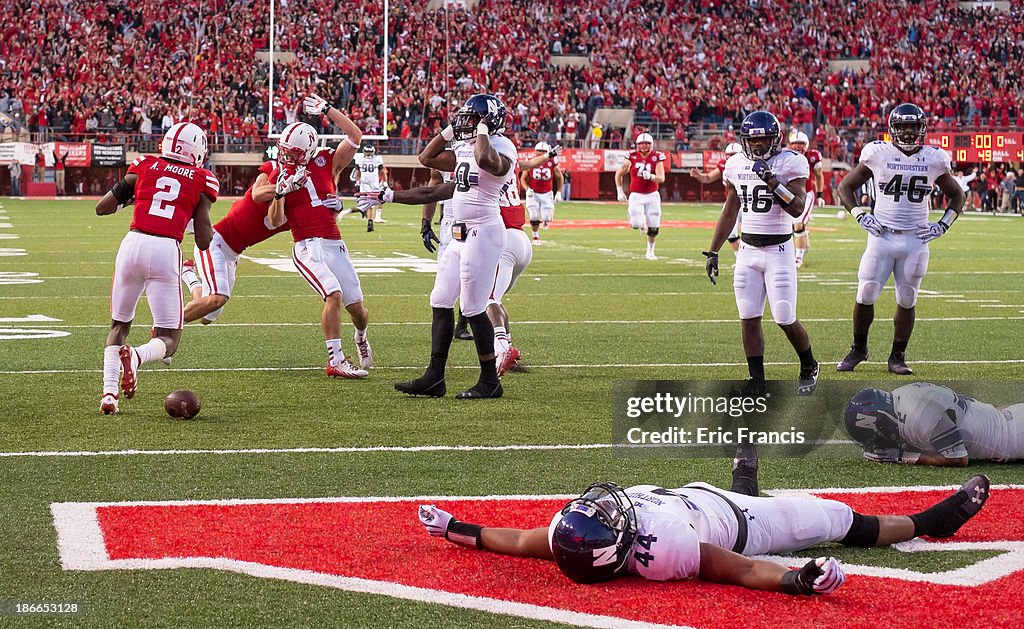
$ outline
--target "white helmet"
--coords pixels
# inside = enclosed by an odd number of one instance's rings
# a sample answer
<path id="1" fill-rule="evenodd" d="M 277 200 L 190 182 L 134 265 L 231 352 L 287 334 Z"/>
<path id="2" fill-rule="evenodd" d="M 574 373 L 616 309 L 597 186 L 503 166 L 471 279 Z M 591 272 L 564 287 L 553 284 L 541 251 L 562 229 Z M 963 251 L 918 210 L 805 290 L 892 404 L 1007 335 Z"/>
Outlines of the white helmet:
<path id="1" fill-rule="evenodd" d="M 165 133 L 160 148 L 162 157 L 185 163 L 197 167 L 202 167 L 206 159 L 208 148 L 206 133 L 196 124 L 189 122 L 183 122 L 172 125 Z"/>
<path id="2" fill-rule="evenodd" d="M 650 143 L 653 149 L 654 139 L 650 133 L 644 132 L 637 136 L 634 143 L 638 146 L 642 143 Z"/>
<path id="3" fill-rule="evenodd" d="M 791 133 L 789 139 L 789 143 L 792 147 L 793 144 L 803 144 L 805 151 L 809 144 L 809 139 L 806 133 L 798 130 Z"/>
<path id="4" fill-rule="evenodd" d="M 550 151 L 552 149 L 548 143 L 542 141 L 537 143 L 534 148 L 539 153 L 545 153 Z"/>
<path id="5" fill-rule="evenodd" d="M 742 146 L 736 142 L 732 142 L 726 146 L 725 151 L 725 155 L 730 156 L 742 152 Z"/>
<path id="6" fill-rule="evenodd" d="M 306 165 L 315 153 L 319 142 L 318 134 L 311 125 L 301 122 L 297 122 L 287 125 L 277 143 L 278 151 L 277 161 L 284 172 L 293 172 L 300 166 Z"/>

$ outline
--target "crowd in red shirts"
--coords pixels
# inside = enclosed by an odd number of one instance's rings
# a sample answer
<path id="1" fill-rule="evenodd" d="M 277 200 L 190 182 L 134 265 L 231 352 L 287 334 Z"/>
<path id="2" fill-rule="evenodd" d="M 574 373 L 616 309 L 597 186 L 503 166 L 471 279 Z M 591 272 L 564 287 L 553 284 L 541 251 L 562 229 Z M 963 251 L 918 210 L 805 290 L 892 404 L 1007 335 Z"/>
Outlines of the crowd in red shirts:
<path id="1" fill-rule="evenodd" d="M 587 140 L 594 111 L 600 107 L 632 108 L 637 122 L 676 146 L 688 144 L 686 129 L 698 124 L 737 125 L 746 111 L 767 107 L 789 125 L 805 128 L 825 152 L 840 157 L 877 132 L 892 105 L 909 99 L 933 114 L 932 127 L 1024 127 L 1024 15 L 1017 4 L 1008 12 L 958 9 L 956 0 L 863 0 L 854 4 L 832 0 L 711 0 L 700 3 L 665 0 L 613 0 L 589 3 L 566 0 L 480 0 L 472 10 L 429 10 L 427 1 L 392 0 L 386 42 L 382 1 L 277 0 L 274 19 L 279 56 L 274 68 L 274 99 L 268 103 L 269 67 L 256 56 L 270 41 L 269 0 L 214 0 L 170 6 L 157 0 L 76 3 L 65 0 L 10 0 L 0 18 L 0 109 L 34 132 L 74 135 L 131 131 L 157 135 L 169 122 L 190 119 L 206 127 L 216 143 L 243 146 L 265 136 L 267 124 L 279 128 L 300 116 L 300 96 L 315 90 L 347 110 L 369 134 L 384 134 L 410 142 L 429 136 L 470 93 L 496 92 L 510 108 L 510 131 L 522 140 L 560 138 L 573 126 L 580 141 Z M 869 71 L 830 69 L 830 59 L 867 60 Z M 549 64 L 551 55 L 583 56 L 587 67 Z M 389 58 L 386 114 L 383 92 L 385 43 Z M 17 98 L 22 111 L 10 109 Z"/>

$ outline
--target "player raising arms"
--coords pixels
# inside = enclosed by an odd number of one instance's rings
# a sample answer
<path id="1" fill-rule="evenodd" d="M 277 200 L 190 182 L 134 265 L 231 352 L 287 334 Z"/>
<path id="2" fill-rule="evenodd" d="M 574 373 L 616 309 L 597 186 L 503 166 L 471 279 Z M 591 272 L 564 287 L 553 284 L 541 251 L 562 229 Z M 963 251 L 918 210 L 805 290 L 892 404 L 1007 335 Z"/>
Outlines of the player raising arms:
<path id="1" fill-rule="evenodd" d="M 268 210 L 269 227 L 275 229 L 287 221 L 293 236 L 293 261 L 300 274 L 324 300 L 321 323 L 328 353 L 327 376 L 354 379 L 366 378 L 374 360 L 366 333 L 369 316 L 364 304 L 360 282 L 341 236 L 333 207 L 324 201 L 336 194 L 336 178 L 358 150 L 362 132 L 347 116 L 316 95 L 308 95 L 303 102 L 304 111 L 310 115 L 326 115 L 347 137 L 335 148 L 318 148 L 319 139 L 315 130 L 306 123 L 293 123 L 284 129 L 278 143 L 278 170 L 268 173 L 269 181 L 275 184 L 275 193 Z M 342 305 L 348 311 L 355 329 L 354 338 L 359 357 L 359 366 L 355 365 L 343 354 L 340 337 L 340 313 Z"/>
<path id="2" fill-rule="evenodd" d="M 742 148 L 739 143 L 733 142 L 726 146 L 725 151 L 725 157 L 719 161 L 715 168 L 705 174 L 695 168 L 691 169 L 689 174 L 703 184 L 709 184 L 722 179 L 726 162 L 731 156 L 741 152 Z M 742 219 L 742 215 L 737 215 L 737 220 L 727 239 L 727 240 L 734 252 L 738 250 L 739 246 L 740 234 Z M 726 181 L 722 184 L 727 186 Z"/>
<path id="3" fill-rule="evenodd" d="M 526 191 L 525 202 L 526 209 L 529 213 L 533 241 L 535 245 L 540 242 L 539 231 L 542 225 L 546 229 L 553 219 L 556 196 L 554 190 L 562 191 L 563 176 L 555 160 L 561 150 L 560 146 L 553 148 L 543 141 L 536 145 L 535 150 L 539 153 L 548 157 L 538 165 L 528 168 L 520 164 L 521 174 L 517 185 Z"/>
<path id="4" fill-rule="evenodd" d="M 792 247 L 792 219 L 803 211 L 808 165 L 805 157 L 791 150 L 780 150 L 781 132 L 777 118 L 768 111 L 755 111 L 745 117 L 740 130 L 740 141 L 743 151 L 727 160 L 724 175 L 728 188 L 728 196 L 715 230 L 707 256 L 706 269 L 713 284 L 719 272 L 718 252 L 734 225 L 739 211 L 744 213 L 742 243 L 737 254 L 733 285 L 742 329 L 743 344 L 752 383 L 760 389 L 765 381 L 764 362 L 764 337 L 761 323 L 766 296 L 775 321 L 785 333 L 800 359 L 798 395 L 810 395 L 816 387 L 819 369 L 806 331 L 797 318 L 797 276 Z"/>
<path id="5" fill-rule="evenodd" d="M 891 373 L 909 376 L 913 371 L 906 363 L 905 352 L 915 324 L 915 308 L 919 289 L 929 264 L 929 241 L 944 235 L 961 213 L 966 198 L 964 192 L 952 174 L 949 154 L 937 147 L 925 146 L 926 120 L 924 112 L 915 104 L 905 103 L 894 108 L 889 117 L 888 128 L 891 141 L 872 141 L 861 150 L 860 162 L 839 184 L 838 191 L 841 202 L 868 233 L 867 244 L 858 269 L 858 287 L 853 316 L 853 342 L 850 352 L 837 366 L 837 371 L 851 371 L 868 357 L 868 332 L 874 317 L 874 305 L 890 276 L 894 277 L 897 308 L 894 318 L 894 333 L 888 368 Z M 928 222 L 929 195 L 936 184 L 949 199 L 948 209 L 938 222 Z M 857 190 L 871 178 L 874 182 L 875 211 L 857 203 Z"/>
<path id="6" fill-rule="evenodd" d="M 451 124 L 429 142 L 418 157 L 425 167 L 454 173 L 452 241 L 441 258 L 430 299 L 433 314 L 430 364 L 423 376 L 412 381 L 395 384 L 396 390 L 412 395 L 443 396 L 446 392 L 445 369 L 454 329 L 454 304 L 458 301 L 471 326 L 481 368 L 478 383 L 457 395 L 460 400 L 502 397 L 503 390 L 497 374 L 494 350 L 494 329 L 485 312 L 506 237 L 499 210 L 499 202 L 513 175 L 517 152 L 511 141 L 502 135 L 508 113 L 503 103 L 493 95 L 478 94 L 469 98 L 453 117 Z M 452 149 L 445 147 L 454 140 Z"/>
<path id="7" fill-rule="evenodd" d="M 659 187 L 665 180 L 665 163 L 668 157 L 662 152 L 653 150 L 653 137 L 648 133 L 640 133 L 635 140 L 635 150 L 631 152 L 615 174 L 615 178 L 618 202 L 627 202 L 627 197 L 623 189 L 623 177 L 628 173 L 630 178 L 627 211 L 631 228 L 640 229 L 647 228 L 647 239 L 646 260 L 656 260 L 655 249 L 655 241 L 659 232 L 661 213 L 661 200 Z"/>
<path id="8" fill-rule="evenodd" d="M 809 140 L 806 134 L 801 131 L 797 131 L 790 136 L 789 147 L 793 150 L 804 155 L 808 162 L 810 174 L 808 180 L 803 214 L 793 219 L 794 242 L 796 255 L 796 265 L 798 269 L 802 267 L 805 254 L 809 247 L 809 234 L 807 230 L 815 206 L 824 207 L 824 175 L 822 171 L 822 154 L 817 150 L 808 150 Z M 813 192 L 814 196 L 809 195 Z"/>
<path id="9" fill-rule="evenodd" d="M 177 123 L 167 130 L 161 144 L 161 157 L 142 156 L 133 161 L 124 177 L 96 204 L 97 215 L 111 215 L 134 200 L 135 206 L 129 232 L 122 241 L 116 258 L 111 297 L 111 328 L 106 341 L 103 365 L 103 390 L 100 409 L 106 415 L 119 413 L 118 379 L 125 398 L 131 399 L 136 392 L 139 367 L 144 363 L 161 360 L 174 354 L 179 343 L 183 321 L 182 293 L 179 283 L 182 261 L 180 245 L 188 220 L 194 220 L 196 246 L 205 251 L 213 240 L 209 209 L 218 196 L 219 184 L 214 175 L 203 167 L 208 150 L 205 131 L 193 123 Z M 143 291 L 146 295 L 153 318 L 153 338 L 137 349 L 125 344 Z"/>

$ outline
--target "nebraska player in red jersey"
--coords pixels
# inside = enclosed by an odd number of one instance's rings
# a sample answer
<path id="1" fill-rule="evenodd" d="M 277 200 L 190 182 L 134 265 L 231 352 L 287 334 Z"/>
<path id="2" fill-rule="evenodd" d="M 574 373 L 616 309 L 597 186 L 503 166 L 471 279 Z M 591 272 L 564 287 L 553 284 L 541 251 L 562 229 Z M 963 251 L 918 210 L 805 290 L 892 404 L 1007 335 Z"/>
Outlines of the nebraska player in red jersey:
<path id="1" fill-rule="evenodd" d="M 659 185 L 665 181 L 665 163 L 668 157 L 662 152 L 653 150 L 653 137 L 648 133 L 641 133 L 635 140 L 635 150 L 631 152 L 615 174 L 617 197 L 620 202 L 626 202 L 627 198 L 623 188 L 623 177 L 629 173 L 629 192 L 627 209 L 630 225 L 634 229 L 642 229 L 646 223 L 647 231 L 647 243 L 646 260 L 657 260 L 654 251 L 656 238 L 659 232 L 661 213 L 661 201 Z"/>
<path id="2" fill-rule="evenodd" d="M 790 135 L 789 147 L 805 156 L 808 162 L 812 176 L 808 178 L 806 190 L 815 194 L 806 194 L 804 211 L 800 216 L 793 219 L 794 239 L 797 269 L 802 267 L 805 254 L 809 247 L 809 234 L 807 229 L 815 206 L 824 206 L 824 178 L 822 168 L 822 154 L 817 150 L 808 150 L 809 142 L 808 136 L 803 131 L 796 131 Z"/>
<path id="3" fill-rule="evenodd" d="M 209 248 L 205 252 L 195 247 L 195 259 L 185 261 L 182 273 L 182 280 L 188 287 L 193 299 L 184 307 L 184 321 L 191 322 L 200 319 L 204 325 L 212 323 L 217 319 L 232 294 L 239 257 L 244 250 L 288 229 L 287 224 L 274 228 L 269 228 L 267 215 L 269 202 L 274 198 L 275 188 L 266 175 L 262 174 L 246 192 L 245 196 L 234 203 L 226 216 L 213 226 L 213 237 Z M 265 163 L 259 171 L 265 174 Z"/>
<path id="4" fill-rule="evenodd" d="M 275 193 L 268 210 L 269 225 L 276 229 L 287 221 L 293 236 L 293 261 L 300 274 L 325 301 L 321 321 L 328 354 L 327 376 L 357 379 L 366 378 L 373 359 L 366 333 L 369 314 L 364 304 L 360 281 L 352 264 L 336 220 L 336 212 L 324 200 L 336 194 L 336 179 L 341 170 L 351 162 L 360 145 L 363 133 L 347 116 L 316 95 L 309 95 L 303 101 L 304 112 L 310 115 L 326 115 L 347 137 L 335 148 L 318 148 L 319 139 L 315 130 L 307 123 L 294 123 L 285 128 L 278 142 L 278 170 L 271 164 L 263 164 L 257 183 L 264 177 L 275 186 Z M 359 357 L 358 367 L 347 359 L 342 351 L 340 337 L 340 312 L 343 305 L 348 312 L 355 328 L 354 338 Z"/>
<path id="5" fill-rule="evenodd" d="M 212 238 L 209 210 L 219 193 L 219 183 L 213 174 L 202 167 L 207 154 L 206 133 L 194 123 L 177 123 L 167 131 L 161 143 L 161 157 L 143 156 L 133 161 L 124 177 L 96 204 L 97 215 L 113 214 L 134 199 L 135 206 L 129 232 L 122 241 L 116 258 L 111 297 L 111 327 L 104 352 L 103 391 L 100 410 L 105 414 L 119 413 L 118 379 L 125 398 L 131 399 L 136 391 L 139 366 L 144 363 L 163 359 L 174 354 L 180 340 L 183 312 L 179 275 L 181 271 L 180 243 L 189 219 L 194 221 L 196 245 L 202 250 L 209 248 Z M 144 291 L 153 317 L 153 339 L 135 349 L 124 343 L 130 331 L 138 302 Z"/>
<path id="6" fill-rule="evenodd" d="M 548 156 L 539 165 L 529 168 L 523 168 L 517 184 L 525 191 L 525 205 L 529 215 L 534 244 L 540 243 L 539 230 L 542 225 L 546 229 L 553 218 L 556 196 L 554 190 L 562 190 L 563 176 L 555 160 L 562 147 L 558 146 L 553 148 L 546 143 L 542 142 L 536 145 L 535 150 L 541 155 Z"/>

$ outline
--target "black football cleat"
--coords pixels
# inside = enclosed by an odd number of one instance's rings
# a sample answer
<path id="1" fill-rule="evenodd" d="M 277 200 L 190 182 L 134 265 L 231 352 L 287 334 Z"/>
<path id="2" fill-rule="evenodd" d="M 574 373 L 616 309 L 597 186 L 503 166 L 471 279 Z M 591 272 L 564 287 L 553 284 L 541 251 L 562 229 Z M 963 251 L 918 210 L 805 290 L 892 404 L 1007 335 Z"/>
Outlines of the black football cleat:
<path id="1" fill-rule="evenodd" d="M 913 370 L 906 364 L 904 352 L 893 352 L 888 359 L 888 370 L 892 373 L 899 375 L 913 375 Z"/>
<path id="2" fill-rule="evenodd" d="M 372 219 L 371 219 L 367 221 L 367 232 L 373 232 L 374 230 L 374 223 Z"/>
<path id="3" fill-rule="evenodd" d="M 474 387 L 456 394 L 456 399 L 494 399 L 502 397 L 503 393 L 503 389 L 500 381 L 495 385 L 482 383 L 478 382 Z"/>
<path id="4" fill-rule="evenodd" d="M 443 376 L 439 379 L 430 374 L 426 374 L 412 381 L 395 383 L 394 387 L 397 391 L 414 396 L 441 397 L 445 396 L 446 392 L 445 380 Z"/>
<path id="5" fill-rule="evenodd" d="M 454 338 L 458 340 L 468 341 L 472 341 L 474 337 L 471 332 L 470 333 L 466 327 L 457 327 L 454 332 Z"/>
<path id="6" fill-rule="evenodd" d="M 759 465 L 755 447 L 751 444 L 741 444 L 737 448 L 732 467 L 732 486 L 730 491 L 755 497 L 759 495 L 757 472 Z"/>
<path id="7" fill-rule="evenodd" d="M 867 360 L 868 356 L 868 352 L 860 350 L 855 347 L 851 347 L 850 351 L 844 359 L 836 365 L 836 371 L 841 372 L 852 372 L 857 365 Z"/>
<path id="8" fill-rule="evenodd" d="M 770 392 L 768 387 L 768 383 L 764 380 L 750 378 L 732 392 L 734 397 L 747 397 L 751 398 L 766 397 L 770 397 Z"/>
<path id="9" fill-rule="evenodd" d="M 960 503 L 955 509 L 947 527 L 933 533 L 930 537 L 941 538 L 946 538 L 953 535 L 969 520 L 980 512 L 990 495 L 990 481 L 986 475 L 976 475 L 965 482 L 953 497 Z"/>
<path id="10" fill-rule="evenodd" d="M 819 371 L 819 365 L 816 361 L 812 369 L 802 369 L 799 377 L 799 381 L 797 390 L 797 394 L 801 396 L 809 396 L 814 393 L 818 381 Z"/>

